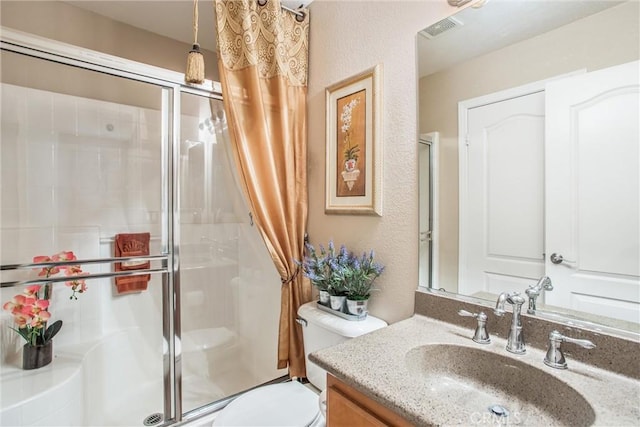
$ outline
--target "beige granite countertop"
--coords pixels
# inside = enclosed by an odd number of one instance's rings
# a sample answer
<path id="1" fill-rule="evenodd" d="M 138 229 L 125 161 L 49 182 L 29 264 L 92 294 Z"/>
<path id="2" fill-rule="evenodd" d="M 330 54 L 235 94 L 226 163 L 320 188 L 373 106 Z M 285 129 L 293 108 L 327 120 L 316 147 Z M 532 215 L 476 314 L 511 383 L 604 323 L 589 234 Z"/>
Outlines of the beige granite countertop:
<path id="1" fill-rule="evenodd" d="M 492 342 L 487 345 L 476 344 L 471 339 L 474 330 L 438 321 L 421 315 L 414 315 L 413 317 L 377 331 L 313 353 L 309 356 L 310 360 L 371 398 L 401 415 L 416 425 L 460 425 L 483 424 L 485 408 L 468 408 L 466 402 L 455 403 L 453 396 L 439 388 L 428 384 L 423 375 L 416 375 L 407 362 L 407 354 L 416 347 L 433 344 L 451 344 L 478 349 L 521 361 L 549 374 L 578 391 L 591 406 L 595 413 L 594 425 L 611 426 L 640 426 L 640 381 L 572 360 L 567 356 L 568 370 L 552 369 L 543 364 L 544 351 L 529 347 L 525 355 L 513 355 L 505 350 L 506 340 L 492 336 Z M 559 393 L 556 389 L 544 384 L 531 383 L 531 393 Z M 537 425 L 530 419 L 520 425 Z M 563 395 L 559 395 L 557 401 L 562 402 Z M 495 402 L 503 403 L 508 407 L 510 402 Z"/>

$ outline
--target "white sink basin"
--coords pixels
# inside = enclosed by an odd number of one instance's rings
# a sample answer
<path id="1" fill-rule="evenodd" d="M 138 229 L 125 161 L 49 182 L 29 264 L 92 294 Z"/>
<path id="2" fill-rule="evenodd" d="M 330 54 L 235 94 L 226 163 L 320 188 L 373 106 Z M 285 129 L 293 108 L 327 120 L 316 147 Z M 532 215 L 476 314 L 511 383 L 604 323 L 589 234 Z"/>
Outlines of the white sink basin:
<path id="1" fill-rule="evenodd" d="M 459 411 L 461 415 L 458 419 L 466 420 L 469 424 L 492 425 L 535 425 L 588 426 L 593 424 L 596 418 L 593 408 L 579 392 L 549 373 L 511 357 L 507 357 L 477 348 L 446 344 L 430 344 L 413 348 L 406 353 L 405 361 L 407 369 L 411 374 L 418 376 L 423 383 L 433 394 L 441 397 L 449 402 L 451 411 Z"/>

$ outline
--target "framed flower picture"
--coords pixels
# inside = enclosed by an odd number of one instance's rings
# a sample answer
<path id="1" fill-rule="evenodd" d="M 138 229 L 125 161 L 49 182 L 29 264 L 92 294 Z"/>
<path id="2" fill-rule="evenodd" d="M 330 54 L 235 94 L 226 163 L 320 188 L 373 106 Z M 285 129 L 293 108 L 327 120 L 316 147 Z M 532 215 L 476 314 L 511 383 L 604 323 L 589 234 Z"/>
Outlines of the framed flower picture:
<path id="1" fill-rule="evenodd" d="M 382 151 L 380 146 L 381 134 L 380 118 L 381 108 L 381 94 L 380 85 L 382 66 L 378 64 L 362 73 L 332 85 L 326 89 L 326 167 L 325 214 L 351 214 L 382 215 Z"/>

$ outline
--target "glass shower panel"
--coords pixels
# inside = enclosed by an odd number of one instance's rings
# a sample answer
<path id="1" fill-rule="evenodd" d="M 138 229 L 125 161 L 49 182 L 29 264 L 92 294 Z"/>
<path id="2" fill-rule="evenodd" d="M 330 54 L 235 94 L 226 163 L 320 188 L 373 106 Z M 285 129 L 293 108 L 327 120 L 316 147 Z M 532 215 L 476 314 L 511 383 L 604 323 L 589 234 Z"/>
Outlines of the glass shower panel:
<path id="1" fill-rule="evenodd" d="M 222 101 L 184 93 L 181 97 L 180 145 L 178 162 L 179 176 L 180 291 L 181 295 L 182 381 L 183 412 L 188 412 L 207 404 L 248 389 L 286 374 L 286 370 L 277 370 L 278 325 L 280 306 L 280 280 L 258 232 L 251 224 L 240 188 L 234 176 Z"/>
<path id="2" fill-rule="evenodd" d="M 2 184 L 0 212 L 1 265 L 31 263 L 35 256 L 48 256 L 56 260 L 55 254 L 70 250 L 80 260 L 108 259 L 115 256 L 117 241 L 122 243 L 122 253 L 161 255 L 168 253 L 168 222 L 165 172 L 168 153 L 168 119 L 171 113 L 170 91 L 159 86 L 60 64 L 15 53 L 2 51 L 0 176 Z M 14 318 L 7 310 L 2 310 L 0 330 L 2 391 L 1 424 L 41 425 L 141 425 L 147 415 L 164 412 L 163 382 L 165 373 L 163 355 L 168 345 L 163 338 L 163 288 L 170 282 L 166 273 L 144 276 L 86 279 L 87 290 L 72 297 L 72 290 L 62 282 L 54 283 L 49 309 L 52 321 L 63 320 L 63 327 L 54 340 L 54 361 L 49 365 L 34 371 L 22 371 L 20 354 L 23 342 L 12 329 Z M 37 279 L 39 270 L 25 268 L 2 272 L 2 282 Z M 82 273 L 99 274 L 114 272 L 115 262 L 81 263 Z M 0 289 L 2 304 L 26 290 L 25 284 Z M 126 288 L 116 286 L 116 281 L 130 280 Z M 162 268 L 162 262 L 153 260 L 150 268 Z M 71 271 L 63 268 L 56 276 L 63 276 Z M 146 246 L 146 232 L 151 238 Z"/>

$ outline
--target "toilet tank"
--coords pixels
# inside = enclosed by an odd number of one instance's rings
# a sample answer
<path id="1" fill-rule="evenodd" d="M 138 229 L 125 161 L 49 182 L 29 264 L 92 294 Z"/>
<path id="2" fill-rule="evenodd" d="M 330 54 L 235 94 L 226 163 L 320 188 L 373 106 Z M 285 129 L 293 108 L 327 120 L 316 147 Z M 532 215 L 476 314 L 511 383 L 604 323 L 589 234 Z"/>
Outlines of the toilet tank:
<path id="1" fill-rule="evenodd" d="M 313 301 L 302 305 L 298 311 L 298 318 L 303 319 L 302 324 L 307 378 L 318 390 L 326 390 L 326 371 L 309 360 L 308 355 L 315 351 L 338 344 L 347 340 L 376 330 L 387 326 L 386 322 L 369 314 L 365 319 L 351 321 L 321 310 L 317 306 L 317 302 Z"/>

